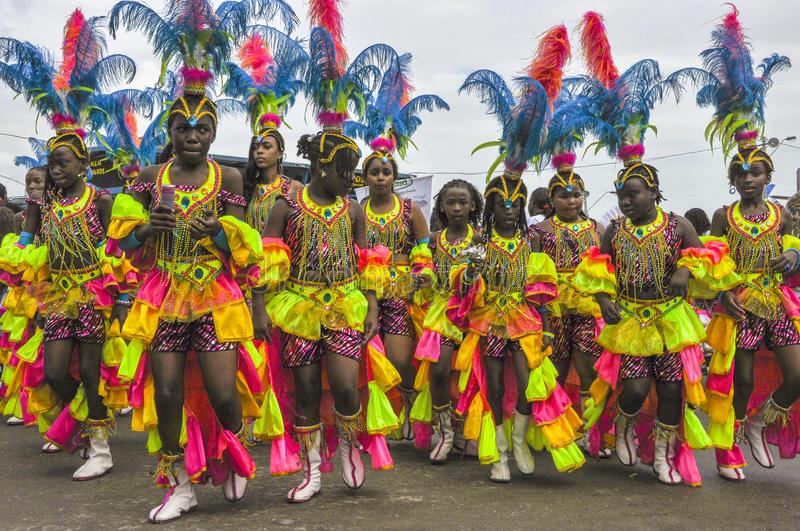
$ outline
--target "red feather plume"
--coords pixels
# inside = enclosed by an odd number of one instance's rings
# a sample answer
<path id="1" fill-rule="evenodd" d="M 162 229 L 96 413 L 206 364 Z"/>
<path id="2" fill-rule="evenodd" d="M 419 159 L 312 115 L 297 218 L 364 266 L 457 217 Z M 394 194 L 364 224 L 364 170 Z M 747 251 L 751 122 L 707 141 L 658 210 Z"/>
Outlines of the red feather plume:
<path id="1" fill-rule="evenodd" d="M 127 128 L 130 133 L 136 147 L 140 147 L 140 138 L 138 134 L 138 125 L 137 120 L 135 114 L 131 111 L 127 111 L 124 118 L 125 124 Z"/>
<path id="2" fill-rule="evenodd" d="M 563 24 L 554 27 L 547 31 L 540 41 L 535 57 L 526 72 L 529 77 L 538 81 L 544 88 L 551 103 L 555 100 L 561 89 L 563 74 L 563 69 L 571 54 L 567 28 Z"/>
<path id="3" fill-rule="evenodd" d="M 327 30 L 334 42 L 340 74 L 343 74 L 348 61 L 347 51 L 344 45 L 343 26 L 343 20 L 340 9 L 340 3 L 343 0 L 309 0 L 309 17 L 312 27 L 321 27 Z"/>
<path id="4" fill-rule="evenodd" d="M 78 41 L 80 37 L 86 21 L 84 16 L 80 9 L 76 9 L 68 19 L 64 29 L 64 36 L 62 48 L 63 54 L 63 60 L 58 72 L 52 84 L 57 91 L 65 91 L 69 90 L 71 76 L 77 61 L 77 57 Z"/>
<path id="5" fill-rule="evenodd" d="M 619 72 L 613 61 L 611 50 L 602 16 L 596 12 L 590 11 L 585 13 L 579 28 L 581 32 L 581 43 L 588 69 L 592 77 L 598 80 L 607 88 L 611 88 L 619 77 Z"/>
<path id="6" fill-rule="evenodd" d="M 269 67 L 275 63 L 274 59 L 271 54 L 267 43 L 261 36 L 256 34 L 247 39 L 239 50 L 238 55 L 242 67 L 251 77 L 256 84 L 263 85 L 269 81 L 270 76 Z"/>

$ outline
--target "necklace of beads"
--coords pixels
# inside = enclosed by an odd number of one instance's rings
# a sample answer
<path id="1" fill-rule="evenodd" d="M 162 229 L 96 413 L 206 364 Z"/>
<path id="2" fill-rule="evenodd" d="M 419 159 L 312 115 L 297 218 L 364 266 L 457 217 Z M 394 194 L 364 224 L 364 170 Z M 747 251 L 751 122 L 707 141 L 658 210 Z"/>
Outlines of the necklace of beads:
<path id="1" fill-rule="evenodd" d="M 501 291 L 507 293 L 521 293 L 525 284 L 527 269 L 527 261 L 529 253 L 529 246 L 526 238 L 518 230 L 512 238 L 507 238 L 494 231 L 488 243 L 483 274 L 487 284 L 487 289 L 491 291 Z"/>
<path id="2" fill-rule="evenodd" d="M 393 251 L 404 246 L 406 237 L 404 224 L 402 223 L 403 217 L 403 202 L 395 195 L 393 195 L 393 207 L 389 212 L 383 213 L 376 213 L 372 210 L 371 203 L 371 199 L 367 201 L 365 208 L 367 223 L 366 229 L 368 245 L 372 247 L 379 244 L 383 245 Z"/>
<path id="3" fill-rule="evenodd" d="M 272 183 L 259 183 L 256 187 L 255 192 L 247 208 L 245 215 L 247 224 L 254 228 L 261 233 L 266 226 L 269 212 L 282 190 L 285 180 L 281 175 L 274 179 Z"/>
<path id="4" fill-rule="evenodd" d="M 667 295 L 666 284 L 666 269 L 668 253 L 672 251 L 668 247 L 665 234 L 668 223 L 668 216 L 658 207 L 656 218 L 653 222 L 644 225 L 634 226 L 627 217 L 614 236 L 612 243 L 617 255 L 615 262 L 619 283 L 632 291 L 634 298 L 639 294 L 644 292 L 648 279 L 652 279 L 653 284 L 658 294 L 663 297 Z"/>
<path id="5" fill-rule="evenodd" d="M 779 230 L 781 223 L 781 212 L 779 208 L 767 200 L 768 215 L 762 222 L 754 222 L 749 220 L 741 213 L 740 202 L 737 201 L 732 207 L 727 209 L 727 216 L 729 229 L 727 236 L 731 254 L 737 266 L 737 271 L 741 274 L 747 274 L 761 272 L 769 268 L 769 262 L 781 253 L 781 244 L 779 236 Z"/>
<path id="6" fill-rule="evenodd" d="M 554 234 L 554 261 L 558 270 L 572 270 L 576 254 L 580 255 L 592 246 L 599 244 L 599 238 L 593 221 L 588 219 L 582 219 L 576 222 L 565 222 L 560 220 L 557 215 L 550 219 Z"/>
<path id="7" fill-rule="evenodd" d="M 337 196 L 332 205 L 319 205 L 309 195 L 307 186 L 298 193 L 297 202 L 300 207 L 302 218 L 300 226 L 302 231 L 301 248 L 299 259 L 299 275 L 304 277 L 304 272 L 317 269 L 328 285 L 334 285 L 349 280 L 355 274 L 355 257 L 353 244 L 352 221 L 349 212 L 349 201 Z"/>
<path id="8" fill-rule="evenodd" d="M 436 244 L 436 252 L 434 252 L 433 261 L 439 287 L 444 290 L 449 289 L 449 274 L 452 266 L 459 264 L 463 261 L 462 252 L 470 246 L 472 242 L 474 233 L 473 229 L 471 225 L 467 225 L 467 233 L 463 239 L 452 243 L 447 240 L 447 228 L 441 231 Z"/>
<path id="9" fill-rule="evenodd" d="M 65 204 L 56 197 L 45 209 L 43 213 L 41 234 L 48 249 L 48 258 L 53 270 L 53 277 L 62 288 L 69 288 L 69 281 L 59 273 L 68 273 L 84 272 L 97 266 L 98 262 L 90 230 L 87 223 L 87 213 L 94 200 L 96 193 L 92 187 L 87 185 L 78 200 L 69 204 Z"/>

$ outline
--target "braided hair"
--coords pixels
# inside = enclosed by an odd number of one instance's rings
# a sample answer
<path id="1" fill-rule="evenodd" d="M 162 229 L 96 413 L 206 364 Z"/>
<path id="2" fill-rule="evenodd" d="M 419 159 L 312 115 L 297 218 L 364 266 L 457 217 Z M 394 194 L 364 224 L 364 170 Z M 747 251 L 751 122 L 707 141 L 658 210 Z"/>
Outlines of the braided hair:
<path id="1" fill-rule="evenodd" d="M 350 138 L 340 134 L 321 131 L 315 135 L 307 134 L 302 136 L 297 143 L 298 155 L 310 161 L 311 173 L 318 172 L 321 164 L 321 159 L 329 158 L 333 153 L 333 158 L 329 164 L 333 164 L 339 174 L 354 172 L 360 157 L 360 153 L 355 143 Z"/>
<path id="2" fill-rule="evenodd" d="M 486 207 L 483 214 L 483 227 L 486 238 L 490 238 L 492 234 L 494 223 L 494 209 L 490 202 L 490 197 L 498 192 L 492 192 L 486 198 Z M 518 192 L 523 195 L 521 208 L 520 208 L 517 221 L 517 227 L 525 234 L 527 230 L 527 219 L 525 210 L 527 194 L 527 189 L 523 181 L 521 182 Z M 500 188 L 504 185 L 503 181 L 505 180 L 506 188 L 510 191 L 516 187 L 516 182 L 508 180 L 502 175 L 492 179 L 486 186 L 487 191 L 493 188 Z"/>
<path id="3" fill-rule="evenodd" d="M 49 162 L 53 152 L 60 147 L 65 147 L 71 151 L 78 160 L 85 161 L 87 170 L 89 169 L 90 153 L 84 141 L 82 132 L 77 131 L 68 131 L 57 135 L 45 142 L 49 153 L 48 158 L 48 163 L 45 167 L 45 180 L 42 200 L 44 204 L 50 204 L 58 193 L 58 189 L 51 175 Z"/>
<path id="4" fill-rule="evenodd" d="M 735 186 L 735 179 L 749 172 L 751 165 L 761 161 L 765 167 L 767 175 L 770 176 L 774 170 L 774 165 L 770 155 L 760 148 L 753 147 L 751 148 L 741 149 L 733 157 L 728 168 L 728 178 L 731 186 Z"/>
<path id="5" fill-rule="evenodd" d="M 434 197 L 434 207 L 431 215 L 432 219 L 435 215 L 439 227 L 443 229 L 448 227 L 448 222 L 447 217 L 441 214 L 443 209 L 442 204 L 443 198 L 447 191 L 453 188 L 463 188 L 467 190 L 471 196 L 471 200 L 475 205 L 475 210 L 471 211 L 468 216 L 468 222 L 476 228 L 480 226 L 480 222 L 484 207 L 484 200 L 482 196 L 474 186 L 465 180 L 459 179 L 453 179 L 445 184 Z"/>
<path id="6" fill-rule="evenodd" d="M 253 136 L 251 140 L 248 153 L 248 159 L 243 178 L 243 196 L 249 204 L 261 175 L 261 171 L 256 165 L 254 153 L 258 142 L 258 136 Z M 274 138 L 278 145 L 278 148 L 281 153 L 285 153 L 285 141 L 282 135 L 273 127 L 266 136 Z M 278 160 L 278 174 L 281 175 L 283 171 L 282 158 Z"/>

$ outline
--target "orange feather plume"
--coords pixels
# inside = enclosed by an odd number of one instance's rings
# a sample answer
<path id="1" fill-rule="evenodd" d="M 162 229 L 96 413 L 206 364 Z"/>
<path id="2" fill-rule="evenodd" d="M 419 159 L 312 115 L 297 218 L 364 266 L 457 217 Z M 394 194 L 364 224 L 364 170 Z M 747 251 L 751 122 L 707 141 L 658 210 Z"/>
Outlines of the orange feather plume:
<path id="1" fill-rule="evenodd" d="M 611 88 L 620 76 L 619 72 L 613 61 L 611 50 L 602 16 L 598 12 L 589 11 L 584 14 L 582 21 L 578 28 L 581 32 L 581 43 L 587 66 L 591 76 L 598 80 L 607 88 Z"/>
<path id="2" fill-rule="evenodd" d="M 335 46 L 337 58 L 337 65 L 342 75 L 348 62 L 347 52 L 344 45 L 343 24 L 343 20 L 340 8 L 340 2 L 343 0 L 309 0 L 309 17 L 312 27 L 321 27 L 327 30 L 333 40 Z"/>
<path id="3" fill-rule="evenodd" d="M 554 27 L 547 31 L 540 41 L 536 55 L 526 71 L 528 77 L 535 79 L 544 87 L 551 105 L 560 93 L 563 77 L 563 69 L 570 57 L 571 52 L 567 28 L 563 24 Z"/>
<path id="4" fill-rule="evenodd" d="M 70 79 L 76 64 L 76 57 L 78 45 L 78 41 L 85 24 L 85 18 L 80 9 L 76 9 L 70 16 L 64 28 L 64 36 L 62 48 L 63 52 L 63 60 L 58 72 L 53 82 L 54 88 L 58 91 L 67 91 L 70 87 Z"/>
<path id="5" fill-rule="evenodd" d="M 125 124 L 132 137 L 134 143 L 138 148 L 140 145 L 140 138 L 138 134 L 138 125 L 137 120 L 135 114 L 131 111 L 127 111 L 124 118 Z"/>

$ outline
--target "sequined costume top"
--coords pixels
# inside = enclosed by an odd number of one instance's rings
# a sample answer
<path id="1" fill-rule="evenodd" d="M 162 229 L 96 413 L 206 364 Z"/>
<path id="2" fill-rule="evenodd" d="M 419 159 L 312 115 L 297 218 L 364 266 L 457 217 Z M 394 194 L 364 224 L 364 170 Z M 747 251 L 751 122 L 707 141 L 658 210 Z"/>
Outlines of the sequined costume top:
<path id="1" fill-rule="evenodd" d="M 292 180 L 286 177 L 279 175 L 270 184 L 262 183 L 257 184 L 252 198 L 247 206 L 245 216 L 245 220 L 250 226 L 263 233 L 267 223 L 269 212 L 278 197 L 286 197 L 289 193 L 290 188 L 292 184 Z"/>
<path id="2" fill-rule="evenodd" d="M 389 265 L 389 273 L 392 280 L 392 285 L 388 292 L 384 294 L 384 298 L 405 298 L 412 292 L 413 286 L 409 256 L 416 244 L 412 227 L 412 201 L 408 199 L 402 199 L 393 194 L 393 208 L 387 213 L 376 213 L 372 210 L 370 200 L 366 202 L 364 209 L 366 218 L 366 235 L 368 247 L 373 247 L 380 244 L 388 248 L 392 253 L 392 259 Z"/>

